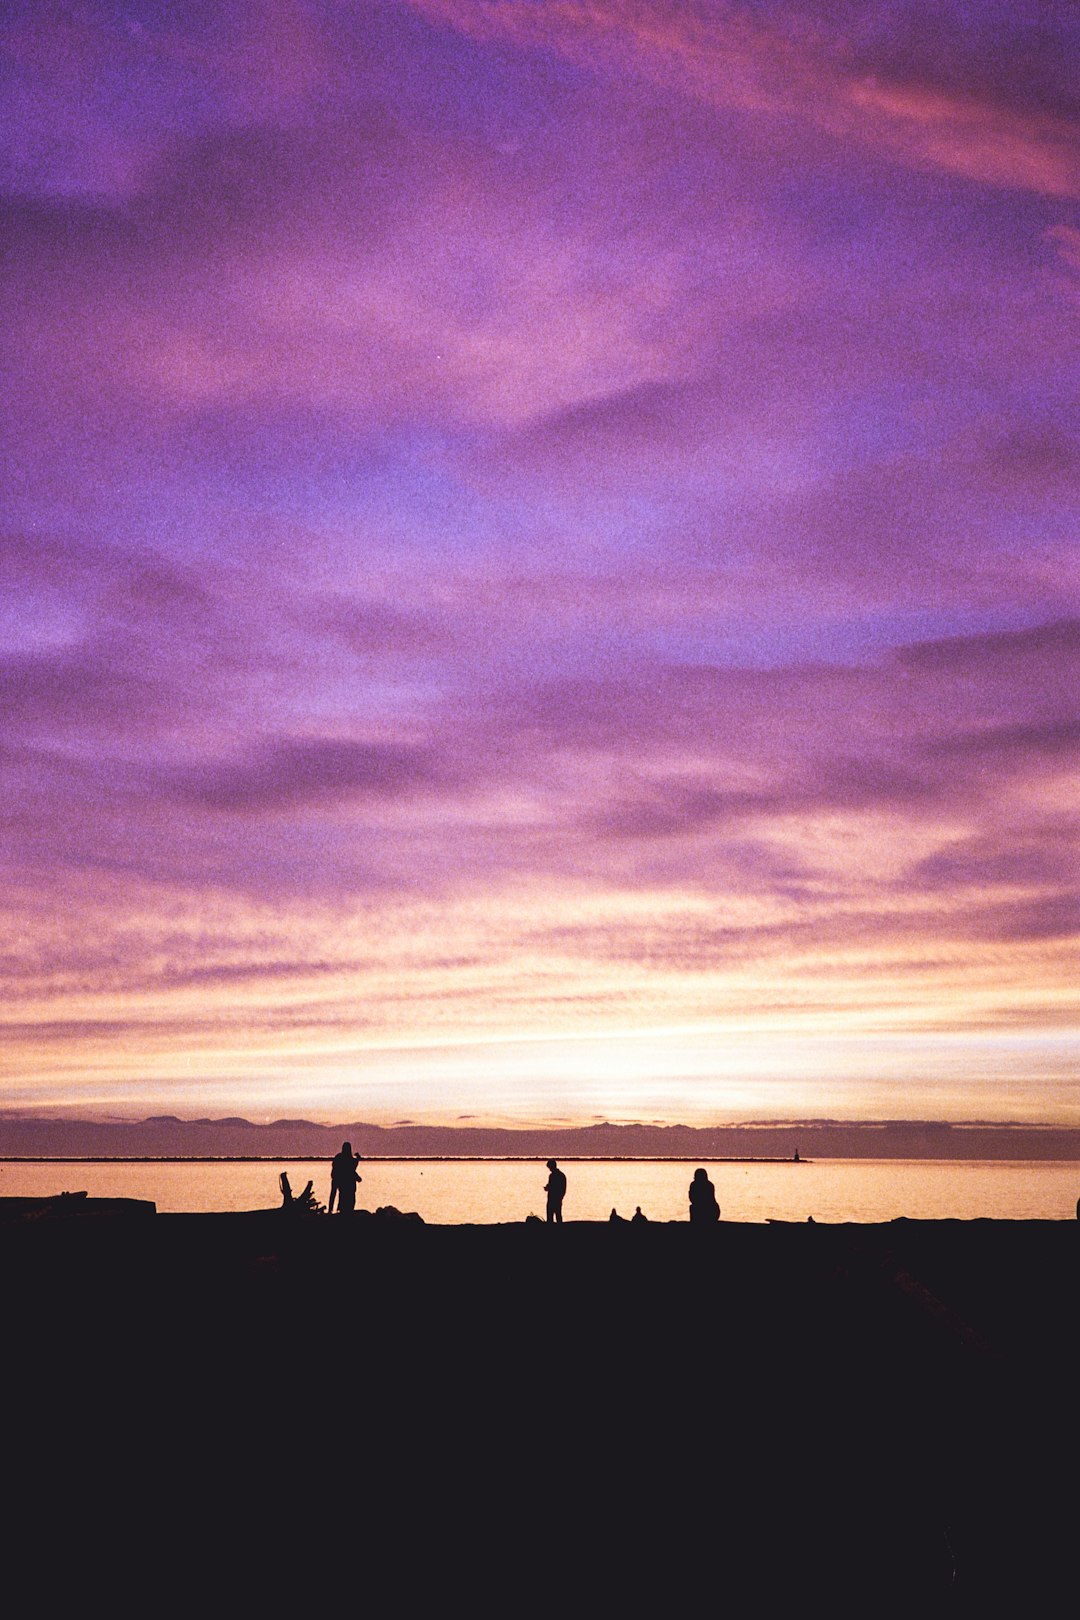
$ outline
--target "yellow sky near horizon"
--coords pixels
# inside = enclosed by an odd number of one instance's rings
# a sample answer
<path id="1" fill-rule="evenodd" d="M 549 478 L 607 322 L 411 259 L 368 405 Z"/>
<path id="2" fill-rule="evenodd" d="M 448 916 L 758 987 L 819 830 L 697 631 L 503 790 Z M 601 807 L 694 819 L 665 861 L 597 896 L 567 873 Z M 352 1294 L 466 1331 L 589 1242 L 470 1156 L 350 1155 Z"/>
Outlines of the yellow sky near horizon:
<path id="1" fill-rule="evenodd" d="M 558 885 L 542 900 L 534 885 L 454 903 L 262 906 L 231 896 L 190 897 L 166 915 L 155 891 L 100 893 L 82 955 L 62 972 L 44 971 L 7 1002 L 3 1057 L 7 1106 L 143 1116 L 154 1112 L 235 1112 L 257 1120 L 289 1116 L 454 1123 L 463 1113 L 489 1123 L 644 1119 L 692 1123 L 764 1117 L 1003 1119 L 1074 1123 L 1080 1086 L 1071 940 L 1009 946 L 929 937 L 924 904 L 894 901 L 886 918 L 845 904 L 808 906 L 733 894 L 729 906 L 694 892 L 577 894 Z M 56 962 L 50 934 L 64 922 L 56 915 L 41 936 L 40 960 Z"/>

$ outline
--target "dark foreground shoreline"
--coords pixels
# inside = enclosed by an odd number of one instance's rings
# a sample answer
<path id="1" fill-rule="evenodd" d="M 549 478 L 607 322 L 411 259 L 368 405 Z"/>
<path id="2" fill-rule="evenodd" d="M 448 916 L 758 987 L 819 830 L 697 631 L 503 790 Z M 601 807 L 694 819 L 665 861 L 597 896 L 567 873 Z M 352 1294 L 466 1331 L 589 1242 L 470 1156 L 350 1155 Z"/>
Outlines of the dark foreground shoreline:
<path id="1" fill-rule="evenodd" d="M 1080 1222 L 895 1221 L 879 1225 L 727 1224 L 702 1232 L 682 1223 L 436 1226 L 406 1220 L 294 1218 L 271 1213 L 110 1217 L 0 1224 L 9 1388 L 17 1393 L 21 1495 L 65 1547 L 76 1537 L 94 1567 L 108 1545 L 151 1549 L 174 1580 L 235 1581 L 247 1604 L 271 1570 L 275 1612 L 317 1608 L 338 1580 L 356 1583 L 356 1603 L 410 1616 L 443 1606 L 510 1615 L 545 1610 L 671 1614 L 703 1604 L 744 1614 L 787 1614 L 798 1600 L 864 1614 L 1021 1612 L 1073 1575 L 1080 1321 Z"/>

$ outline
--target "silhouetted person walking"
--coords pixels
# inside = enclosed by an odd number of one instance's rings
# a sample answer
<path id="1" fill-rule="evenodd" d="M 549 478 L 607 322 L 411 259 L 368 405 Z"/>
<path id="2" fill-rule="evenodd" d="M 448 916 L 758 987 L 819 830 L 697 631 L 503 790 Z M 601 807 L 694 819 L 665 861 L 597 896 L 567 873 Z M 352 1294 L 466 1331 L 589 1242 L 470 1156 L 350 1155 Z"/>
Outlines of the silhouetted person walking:
<path id="1" fill-rule="evenodd" d="M 692 1224 L 710 1224 L 719 1220 L 720 1211 L 716 1198 L 714 1187 L 703 1168 L 698 1168 L 694 1173 L 689 1189 L 689 1217 Z"/>
<path id="2" fill-rule="evenodd" d="M 331 1185 L 328 1212 L 333 1213 L 336 1197 L 339 1214 L 355 1212 L 356 1184 L 362 1180 L 356 1168 L 361 1154 L 354 1153 L 349 1142 L 344 1142 L 341 1151 L 332 1159 L 331 1172 Z"/>
<path id="3" fill-rule="evenodd" d="M 556 1160 L 550 1159 L 546 1162 L 550 1173 L 545 1186 L 547 1197 L 546 1218 L 548 1223 L 562 1224 L 562 1205 L 566 1190 L 567 1183 L 565 1174 L 558 1168 Z"/>

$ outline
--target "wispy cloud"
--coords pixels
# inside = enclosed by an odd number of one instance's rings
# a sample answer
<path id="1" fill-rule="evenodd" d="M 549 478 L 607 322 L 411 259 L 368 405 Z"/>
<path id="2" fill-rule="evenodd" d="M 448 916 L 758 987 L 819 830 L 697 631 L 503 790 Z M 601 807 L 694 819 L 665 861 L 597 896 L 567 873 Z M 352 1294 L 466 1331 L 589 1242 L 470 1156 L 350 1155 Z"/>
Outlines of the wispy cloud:
<path id="1" fill-rule="evenodd" d="M 1080 192 L 1080 142 L 1076 105 L 1056 54 L 1076 44 L 1075 22 L 1064 7 L 1050 8 L 1038 35 L 1018 16 L 1013 23 L 995 6 L 1004 60 L 1012 43 L 1023 50 L 1041 92 L 1025 98 L 984 49 L 961 4 L 942 6 L 918 29 L 918 7 L 735 6 L 723 0 L 673 7 L 658 0 L 566 0 L 541 8 L 525 0 L 412 0 L 419 10 L 480 40 L 557 51 L 610 72 L 632 71 L 719 108 L 797 120 L 833 138 L 857 141 L 912 165 L 936 168 L 982 183 L 1074 199 Z"/>
<path id="2" fill-rule="evenodd" d="M 394 744 L 365 743 L 344 739 L 283 739 L 242 760 L 208 764 L 177 775 L 166 784 L 177 797 L 212 809 L 244 813 L 255 813 L 329 800 L 401 797 L 433 780 L 431 762 L 423 750 Z"/>

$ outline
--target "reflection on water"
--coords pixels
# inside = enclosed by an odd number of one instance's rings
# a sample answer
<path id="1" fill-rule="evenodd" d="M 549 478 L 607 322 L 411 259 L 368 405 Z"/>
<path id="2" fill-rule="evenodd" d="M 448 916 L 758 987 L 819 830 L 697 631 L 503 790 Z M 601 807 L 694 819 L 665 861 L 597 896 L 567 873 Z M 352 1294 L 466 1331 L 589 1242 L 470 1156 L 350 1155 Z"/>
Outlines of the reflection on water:
<path id="1" fill-rule="evenodd" d="M 1069 1162 L 822 1160 L 806 1163 L 706 1162 L 725 1220 L 762 1223 L 769 1219 L 873 1222 L 899 1218 L 1074 1219 L 1080 1188 L 1080 1164 Z M 278 1206 L 278 1173 L 287 1167 L 294 1190 L 313 1177 L 316 1195 L 325 1204 L 329 1190 L 329 1161 L 268 1160 L 256 1163 L 136 1163 L 95 1162 L 32 1164 L 0 1161 L 0 1196 L 44 1196 L 83 1189 L 92 1196 L 121 1196 L 152 1200 L 161 1212 L 238 1211 Z M 371 1209 L 384 1205 L 419 1212 L 429 1224 L 508 1223 L 544 1213 L 544 1161 L 383 1161 L 363 1161 L 357 1207 Z M 653 1221 L 686 1220 L 693 1164 L 667 1161 L 563 1161 L 569 1182 L 564 1211 L 565 1220 L 606 1220 L 613 1207 L 628 1218 L 637 1206 Z"/>

